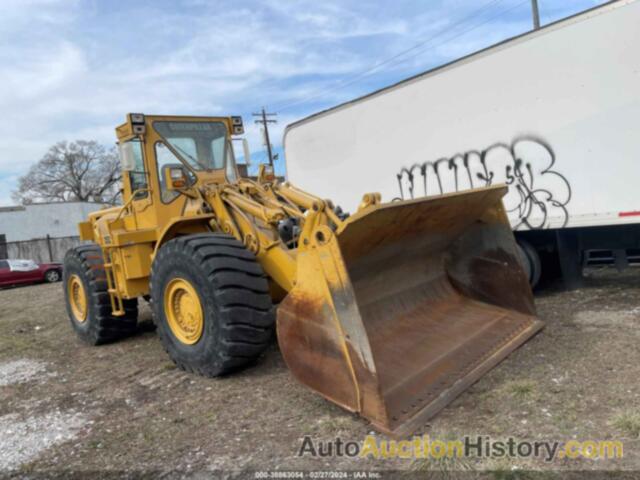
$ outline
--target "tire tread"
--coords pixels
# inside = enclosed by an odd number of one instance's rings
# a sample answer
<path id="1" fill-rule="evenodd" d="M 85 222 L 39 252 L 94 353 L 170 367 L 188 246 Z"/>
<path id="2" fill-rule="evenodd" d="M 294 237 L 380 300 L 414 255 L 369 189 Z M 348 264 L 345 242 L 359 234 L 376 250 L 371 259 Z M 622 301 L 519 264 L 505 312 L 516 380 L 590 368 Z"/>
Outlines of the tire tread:
<path id="1" fill-rule="evenodd" d="M 90 244 L 76 247 L 69 250 L 65 256 L 65 266 L 73 264 L 79 265 L 87 282 L 90 313 L 94 313 L 94 318 L 89 318 L 85 321 L 91 321 L 88 331 L 80 331 L 73 320 L 71 320 L 75 330 L 84 341 L 92 345 L 99 345 L 109 343 L 131 335 L 137 331 L 137 322 L 138 310 L 137 299 L 123 300 L 125 312 L 125 316 L 117 317 L 112 315 L 111 301 L 107 289 L 107 283 L 104 271 L 102 251 L 97 244 Z M 67 295 L 64 300 L 68 302 Z M 62 271 L 66 272 L 67 268 Z"/>
<path id="2" fill-rule="evenodd" d="M 205 277 L 213 292 L 213 301 L 216 311 L 210 313 L 217 321 L 216 350 L 217 361 L 210 364 L 204 364 L 197 362 L 190 363 L 178 358 L 168 334 L 162 329 L 158 329 L 164 348 L 177 366 L 184 370 L 210 377 L 222 375 L 246 366 L 256 360 L 269 345 L 273 337 L 275 316 L 270 294 L 268 280 L 253 253 L 246 249 L 243 244 L 231 236 L 212 233 L 181 236 L 168 242 L 159 251 L 152 267 L 151 284 L 151 292 L 155 291 L 153 287 L 162 263 L 177 254 L 183 254 L 197 266 L 199 274 Z M 157 299 L 152 301 L 155 322 L 159 322 L 163 314 L 160 310 L 163 301 Z"/>

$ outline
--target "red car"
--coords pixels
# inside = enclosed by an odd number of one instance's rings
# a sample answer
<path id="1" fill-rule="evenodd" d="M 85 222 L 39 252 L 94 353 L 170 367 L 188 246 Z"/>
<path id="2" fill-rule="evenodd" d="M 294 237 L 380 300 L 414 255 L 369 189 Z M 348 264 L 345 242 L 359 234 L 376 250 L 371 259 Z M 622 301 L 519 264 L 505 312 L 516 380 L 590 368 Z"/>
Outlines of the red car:
<path id="1" fill-rule="evenodd" d="M 51 263 L 39 264 L 31 260 L 0 260 L 0 287 L 14 285 L 31 283 L 46 282 L 50 283 L 59 281 L 62 277 L 62 264 L 56 263 Z"/>

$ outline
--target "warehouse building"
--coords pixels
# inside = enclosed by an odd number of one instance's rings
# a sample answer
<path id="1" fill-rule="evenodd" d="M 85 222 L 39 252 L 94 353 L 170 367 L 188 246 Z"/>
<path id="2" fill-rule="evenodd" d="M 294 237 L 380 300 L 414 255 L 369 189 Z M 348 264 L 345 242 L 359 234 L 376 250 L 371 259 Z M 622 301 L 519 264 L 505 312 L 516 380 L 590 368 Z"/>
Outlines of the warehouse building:
<path id="1" fill-rule="evenodd" d="M 100 209 L 104 206 L 100 203 L 72 202 L 65 203 L 43 203 L 21 206 L 0 207 L 0 258 L 31 259 L 40 262 L 61 261 L 67 249 L 79 243 L 78 223 L 86 219 L 90 213 Z"/>
<path id="2" fill-rule="evenodd" d="M 12 242 L 30 240 L 38 238 L 55 237 L 78 236 L 77 224 L 87 218 L 88 214 L 103 207 L 100 203 L 74 202 L 60 203 L 43 203 L 21 206 L 0 207 L 0 237 L 5 236 L 5 242 Z"/>

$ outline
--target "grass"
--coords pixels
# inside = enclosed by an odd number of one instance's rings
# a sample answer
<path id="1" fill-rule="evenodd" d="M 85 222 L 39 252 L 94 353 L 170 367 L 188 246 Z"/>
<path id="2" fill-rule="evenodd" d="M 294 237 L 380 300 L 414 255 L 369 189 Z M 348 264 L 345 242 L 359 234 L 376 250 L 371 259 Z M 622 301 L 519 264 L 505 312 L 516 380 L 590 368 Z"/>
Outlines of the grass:
<path id="1" fill-rule="evenodd" d="M 103 444 L 101 440 L 99 439 L 95 439 L 87 442 L 87 446 L 91 449 L 97 449 L 102 448 Z"/>
<path id="2" fill-rule="evenodd" d="M 0 350 L 2 350 L 10 353 L 8 360 L 13 359 L 24 351 L 28 351 L 34 349 L 34 336 L 26 333 L 13 333 L 7 334 L 2 336 L 2 340 L 0 342 Z"/>
<path id="3" fill-rule="evenodd" d="M 614 427 L 622 431 L 628 435 L 633 438 L 640 438 L 640 413 L 636 412 L 627 411 L 619 414 L 614 417 L 612 423 Z"/>
<path id="4" fill-rule="evenodd" d="M 521 400 L 526 400 L 531 398 L 535 396 L 536 390 L 536 382 L 529 380 L 517 380 L 506 383 L 503 388 L 509 395 L 516 399 Z"/>
<path id="5" fill-rule="evenodd" d="M 335 433 L 346 430 L 353 426 L 353 422 L 352 418 L 348 415 L 341 413 L 337 415 L 326 415 L 321 418 L 318 427 L 322 432 L 329 433 Z"/>
<path id="6" fill-rule="evenodd" d="M 523 480 L 546 479 L 545 472 L 527 470 L 517 466 L 505 459 L 499 459 L 490 461 L 486 472 L 492 480 Z"/>
<path id="7" fill-rule="evenodd" d="M 527 478 L 526 472 L 522 472 L 517 470 L 513 470 L 506 466 L 499 466 L 490 471 L 490 473 L 494 480 L 522 480 Z"/>
<path id="8" fill-rule="evenodd" d="M 433 479 L 441 479 L 446 480 L 459 478 L 460 472 L 474 472 L 473 465 L 467 459 L 456 457 L 445 457 L 437 459 L 433 458 L 415 459 L 411 464 L 411 470 L 421 472 L 420 478 Z M 466 473 L 464 478 L 467 479 L 479 478 L 480 474 L 476 471 L 477 475 Z"/>
<path id="9" fill-rule="evenodd" d="M 579 422 L 578 407 L 576 402 L 570 401 L 565 405 L 563 410 L 553 415 L 553 422 L 560 432 L 564 435 L 570 435 L 575 431 L 578 420 Z"/>
<path id="10" fill-rule="evenodd" d="M 501 398 L 508 397 L 518 401 L 531 400 L 537 396 L 538 391 L 537 384 L 534 380 L 526 379 L 516 380 L 508 381 L 497 386 L 496 388 L 488 390 L 479 394 L 481 399 L 489 403 L 492 403 Z"/>
<path id="11" fill-rule="evenodd" d="M 204 414 L 205 419 L 210 422 L 215 422 L 218 418 L 218 413 L 214 411 L 209 411 Z M 196 419 L 198 418 L 196 417 L 195 417 Z"/>

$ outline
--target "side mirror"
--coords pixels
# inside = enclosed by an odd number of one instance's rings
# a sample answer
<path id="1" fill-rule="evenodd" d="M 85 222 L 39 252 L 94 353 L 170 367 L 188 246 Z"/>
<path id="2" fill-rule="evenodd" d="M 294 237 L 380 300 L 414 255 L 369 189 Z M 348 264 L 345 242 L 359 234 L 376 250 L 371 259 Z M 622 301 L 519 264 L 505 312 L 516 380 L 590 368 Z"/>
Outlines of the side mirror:
<path id="1" fill-rule="evenodd" d="M 135 159 L 132 142 L 125 142 L 118 145 L 119 154 L 121 163 L 121 167 L 123 171 L 135 171 Z"/>
<path id="2" fill-rule="evenodd" d="M 162 167 L 162 180 L 166 189 L 169 191 L 179 190 L 189 186 L 189 178 L 186 170 L 184 166 L 180 164 L 169 164 Z"/>

